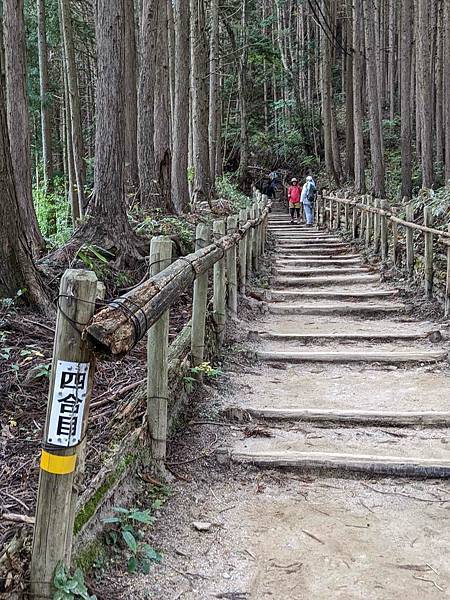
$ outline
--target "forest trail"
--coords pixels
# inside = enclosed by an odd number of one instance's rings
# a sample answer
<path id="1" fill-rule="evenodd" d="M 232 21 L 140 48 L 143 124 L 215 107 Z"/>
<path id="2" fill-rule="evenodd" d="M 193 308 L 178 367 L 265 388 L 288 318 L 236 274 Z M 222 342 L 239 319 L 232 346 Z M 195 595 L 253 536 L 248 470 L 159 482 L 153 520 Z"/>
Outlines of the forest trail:
<path id="1" fill-rule="evenodd" d="M 216 447 L 218 456 L 191 464 L 162 514 L 151 540 L 164 553 L 164 562 L 149 575 L 136 578 L 128 597 L 139 598 L 314 600 L 333 599 L 389 600 L 405 592 L 411 600 L 445 598 L 450 589 L 450 523 L 448 374 L 448 332 L 442 325 L 416 319 L 398 291 L 382 283 L 378 272 L 365 267 L 360 256 L 330 233 L 289 224 L 287 216 L 273 213 L 268 227 L 277 240 L 271 289 L 267 292 L 268 312 L 256 323 L 249 323 L 249 364 L 236 366 L 231 355 L 226 361 L 227 380 L 207 402 L 204 417 L 188 429 L 180 463 L 193 442 L 197 451 Z M 229 416 L 229 427 L 216 427 L 217 413 Z M 424 473 L 436 476 L 423 479 Z"/>

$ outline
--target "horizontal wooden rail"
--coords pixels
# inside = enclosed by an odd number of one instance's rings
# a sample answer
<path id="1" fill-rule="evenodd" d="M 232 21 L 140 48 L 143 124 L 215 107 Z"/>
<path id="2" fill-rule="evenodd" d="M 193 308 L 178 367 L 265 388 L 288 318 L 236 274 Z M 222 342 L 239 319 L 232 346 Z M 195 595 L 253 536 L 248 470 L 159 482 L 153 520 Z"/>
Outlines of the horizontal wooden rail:
<path id="1" fill-rule="evenodd" d="M 402 250 L 404 246 L 405 258 L 403 265 L 409 278 L 415 278 L 416 250 L 414 243 L 414 231 L 423 235 L 423 282 L 425 295 L 428 299 L 432 299 L 435 275 L 434 252 L 434 239 L 447 248 L 447 270 L 444 296 L 445 316 L 448 317 L 450 313 L 450 224 L 445 231 L 433 228 L 433 216 L 430 208 L 426 205 L 423 210 L 424 216 L 423 225 L 413 222 L 414 208 L 410 203 L 406 207 L 406 220 L 397 216 L 395 209 L 387 210 L 387 199 L 373 199 L 368 195 L 351 199 L 346 191 L 341 198 L 324 190 L 323 194 L 318 196 L 316 206 L 316 219 L 319 224 L 327 227 L 331 230 L 338 230 L 342 228 L 341 214 L 343 205 L 345 210 L 344 228 L 349 232 L 354 240 L 364 241 L 366 250 L 380 255 L 382 263 L 386 265 L 391 261 L 395 268 L 400 268 L 402 260 Z M 399 238 L 399 226 L 405 228 L 405 245 L 401 244 Z"/>
<path id="2" fill-rule="evenodd" d="M 370 206 L 357 201 L 358 200 L 341 198 L 330 195 L 328 196 L 323 196 L 324 200 L 332 201 L 353 206 L 365 212 L 370 213 L 377 214 L 381 216 L 386 216 L 391 221 L 400 225 L 426 233 L 432 234 L 438 237 L 440 242 L 441 241 L 447 245 L 447 240 L 450 240 L 450 233 L 440 230 L 422 225 L 396 217 L 391 211 Z M 324 210 L 330 210 L 328 207 Z"/>
<path id="3" fill-rule="evenodd" d="M 265 219 L 269 211 L 269 206 L 266 206 L 258 218 L 250 220 L 233 234 L 225 236 L 204 248 L 178 259 L 167 268 L 116 300 L 95 314 L 90 324 L 85 328 L 84 338 L 97 349 L 115 356 L 122 356 L 128 353 L 165 311 L 194 281 L 199 276 L 206 272 L 217 262 L 223 258 L 227 250 L 240 242 L 248 231 L 260 225 Z"/>

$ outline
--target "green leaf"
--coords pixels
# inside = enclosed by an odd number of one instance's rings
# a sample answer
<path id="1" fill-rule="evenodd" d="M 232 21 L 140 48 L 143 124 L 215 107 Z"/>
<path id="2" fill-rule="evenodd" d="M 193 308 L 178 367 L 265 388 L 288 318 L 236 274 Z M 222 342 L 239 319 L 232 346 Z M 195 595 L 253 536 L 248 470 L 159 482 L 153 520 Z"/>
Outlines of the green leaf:
<path id="1" fill-rule="evenodd" d="M 140 565 L 142 573 L 148 575 L 150 571 L 150 561 L 145 559 L 141 561 Z"/>
<path id="2" fill-rule="evenodd" d="M 106 517 L 108 518 L 103 518 L 102 521 L 104 523 L 111 524 L 115 523 L 119 523 L 120 522 L 120 518 L 116 517 Z"/>
<path id="3" fill-rule="evenodd" d="M 125 514 L 127 515 L 131 512 L 127 509 L 122 507 L 113 507 L 113 511 L 121 514 Z"/>
<path id="4" fill-rule="evenodd" d="M 122 531 L 122 536 L 129 549 L 134 553 L 132 554 L 136 554 L 137 550 L 137 543 L 135 538 L 131 532 L 127 531 Z"/>
<path id="5" fill-rule="evenodd" d="M 67 581 L 67 574 L 66 569 L 64 563 L 59 562 L 55 569 L 53 581 L 53 585 L 59 590 L 63 590 Z"/>
<path id="6" fill-rule="evenodd" d="M 162 555 L 153 548 L 148 544 L 144 544 L 143 549 L 145 556 L 149 559 L 154 562 L 160 563 L 162 559 Z"/>
<path id="7" fill-rule="evenodd" d="M 148 524 L 152 524 L 153 523 L 155 519 L 150 514 L 148 510 L 144 511 L 134 511 L 130 514 L 130 518 L 136 521 Z"/>
<path id="8" fill-rule="evenodd" d="M 65 591 L 58 590 L 53 596 L 53 600 L 73 600 L 74 597 L 73 594 L 64 592 Z"/>
<path id="9" fill-rule="evenodd" d="M 131 556 L 129 560 L 128 559 L 127 568 L 130 573 L 132 573 L 136 572 L 137 566 L 138 565 L 137 560 L 135 556 Z"/>

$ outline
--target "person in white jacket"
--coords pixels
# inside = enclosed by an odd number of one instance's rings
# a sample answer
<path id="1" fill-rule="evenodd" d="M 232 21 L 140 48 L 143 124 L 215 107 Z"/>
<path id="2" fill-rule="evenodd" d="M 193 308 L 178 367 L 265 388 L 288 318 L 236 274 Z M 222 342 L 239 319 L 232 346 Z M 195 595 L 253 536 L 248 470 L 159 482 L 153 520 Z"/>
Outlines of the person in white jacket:
<path id="1" fill-rule="evenodd" d="M 314 198 L 316 190 L 316 185 L 314 180 L 312 176 L 307 176 L 305 184 L 302 189 L 301 200 L 306 220 L 307 226 L 312 226 L 314 221 L 314 212 L 313 208 Z"/>

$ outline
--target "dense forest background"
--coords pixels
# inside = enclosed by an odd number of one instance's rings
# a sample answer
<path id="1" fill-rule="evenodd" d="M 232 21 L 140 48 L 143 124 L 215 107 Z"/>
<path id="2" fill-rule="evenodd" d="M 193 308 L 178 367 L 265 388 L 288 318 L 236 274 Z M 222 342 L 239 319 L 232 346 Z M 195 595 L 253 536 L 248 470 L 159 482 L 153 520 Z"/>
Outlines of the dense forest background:
<path id="1" fill-rule="evenodd" d="M 318 175 L 322 186 L 352 189 L 357 193 L 370 193 L 397 202 L 419 196 L 421 202 L 430 202 L 438 214 L 448 215 L 450 164 L 450 3 L 445 0 L 226 0 L 2 0 L 0 51 L 3 105 L 1 182 L 3 201 L 1 250 L 0 291 L 4 296 L 26 284 L 27 290 L 39 290 L 32 262 L 48 250 L 65 249 L 66 255 L 87 241 L 116 256 L 140 257 L 139 223 L 145 215 L 185 214 L 217 197 L 244 191 L 274 168 L 302 177 L 310 170 Z"/>

